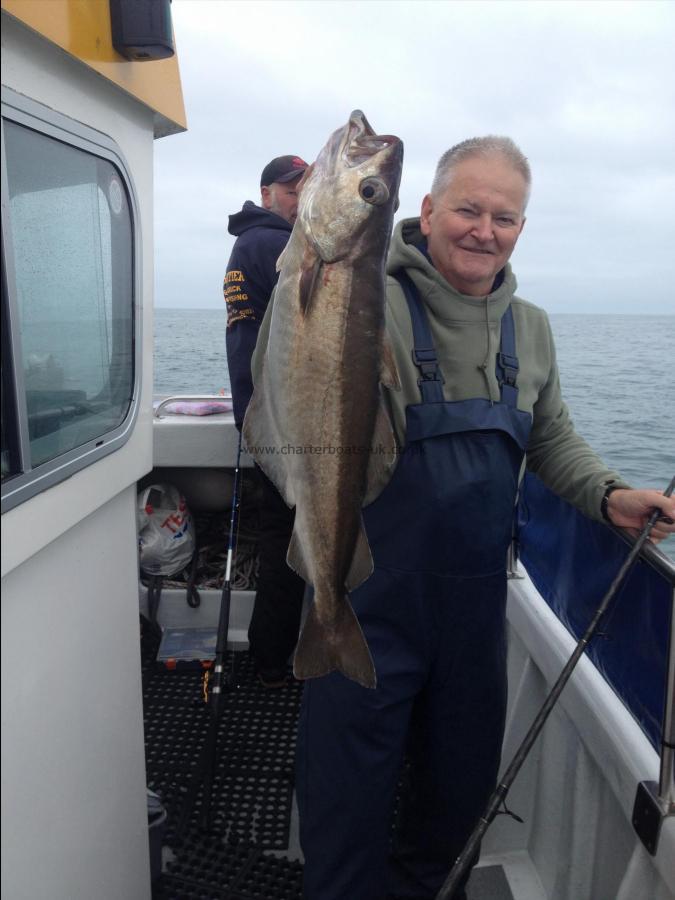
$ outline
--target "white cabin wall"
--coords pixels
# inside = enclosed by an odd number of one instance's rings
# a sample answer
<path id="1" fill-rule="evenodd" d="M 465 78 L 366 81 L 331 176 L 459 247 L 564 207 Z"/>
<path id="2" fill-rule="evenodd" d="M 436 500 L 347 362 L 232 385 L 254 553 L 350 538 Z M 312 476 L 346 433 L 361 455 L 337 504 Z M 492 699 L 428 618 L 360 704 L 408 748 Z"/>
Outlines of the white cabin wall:
<path id="1" fill-rule="evenodd" d="M 2 869 L 2 896 L 16 900 L 144 900 L 150 896 L 137 585 L 136 568 L 127 562 L 137 555 L 133 528 L 127 526 L 135 510 L 135 490 L 132 486 L 14 570 L 4 579 L 2 599 Z"/>
<path id="2" fill-rule="evenodd" d="M 131 437 L 122 448 L 2 516 L 2 896 L 17 900 L 148 900 L 150 893 L 139 640 L 135 484 L 152 467 L 152 230 L 153 114 L 150 110 L 25 27 L 2 14 L 2 81 L 12 89 L 111 137 L 119 145 L 134 181 L 143 251 L 136 263 L 141 269 L 143 363 L 139 414 Z"/>

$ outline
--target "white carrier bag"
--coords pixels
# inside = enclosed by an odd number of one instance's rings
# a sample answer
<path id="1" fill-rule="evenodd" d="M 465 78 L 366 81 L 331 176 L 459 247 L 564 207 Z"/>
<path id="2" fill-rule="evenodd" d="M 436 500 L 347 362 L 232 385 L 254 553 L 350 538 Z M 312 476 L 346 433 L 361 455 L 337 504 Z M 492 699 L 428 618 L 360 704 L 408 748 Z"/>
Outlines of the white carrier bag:
<path id="1" fill-rule="evenodd" d="M 180 572 L 191 562 L 195 549 L 195 530 L 193 521 L 185 500 L 176 487 L 168 484 L 155 484 L 147 487 L 138 493 L 137 517 L 139 545 L 140 568 L 145 574 L 157 576 L 171 576 Z"/>

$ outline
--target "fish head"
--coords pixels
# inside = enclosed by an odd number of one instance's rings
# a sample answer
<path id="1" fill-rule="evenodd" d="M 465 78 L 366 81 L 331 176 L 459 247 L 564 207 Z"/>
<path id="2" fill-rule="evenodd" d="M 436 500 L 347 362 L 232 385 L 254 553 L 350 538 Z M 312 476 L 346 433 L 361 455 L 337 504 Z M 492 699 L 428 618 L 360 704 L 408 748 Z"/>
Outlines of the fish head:
<path id="1" fill-rule="evenodd" d="M 302 229 L 306 238 L 323 262 L 331 263 L 348 258 L 351 253 L 363 253 L 364 249 L 385 251 L 391 234 L 394 213 L 397 207 L 403 157 L 403 143 L 397 136 L 376 134 L 361 110 L 354 110 L 346 125 L 334 132 L 299 184 L 300 197 L 296 227 Z"/>

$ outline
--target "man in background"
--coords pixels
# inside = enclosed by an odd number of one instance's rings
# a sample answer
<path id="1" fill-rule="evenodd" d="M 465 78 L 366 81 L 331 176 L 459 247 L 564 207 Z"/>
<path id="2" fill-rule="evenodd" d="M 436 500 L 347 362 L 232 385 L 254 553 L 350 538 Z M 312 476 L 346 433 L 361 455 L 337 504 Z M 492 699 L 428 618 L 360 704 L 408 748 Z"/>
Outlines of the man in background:
<path id="1" fill-rule="evenodd" d="M 278 278 L 276 263 L 290 236 L 297 213 L 298 199 L 298 184 L 308 166 L 299 156 L 288 155 L 275 158 L 263 169 L 260 182 L 261 205 L 246 200 L 241 211 L 229 216 L 228 232 L 237 237 L 228 263 L 223 289 L 227 310 L 226 349 L 236 427 L 240 430 L 252 393 L 251 358 L 265 311 Z M 248 636 L 259 679 L 265 687 L 281 687 L 286 683 L 287 661 L 296 644 L 301 614 L 304 583 L 286 564 L 286 555 L 293 527 L 294 515 L 269 480 L 257 469 L 262 489 L 260 513 L 259 568 L 257 590 Z"/>

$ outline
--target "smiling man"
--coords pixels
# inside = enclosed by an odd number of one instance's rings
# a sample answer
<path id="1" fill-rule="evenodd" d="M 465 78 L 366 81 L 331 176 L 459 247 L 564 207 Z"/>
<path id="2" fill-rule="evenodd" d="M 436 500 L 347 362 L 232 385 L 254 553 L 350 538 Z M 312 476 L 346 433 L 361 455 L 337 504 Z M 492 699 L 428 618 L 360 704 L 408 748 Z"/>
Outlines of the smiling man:
<path id="1" fill-rule="evenodd" d="M 388 262 L 387 327 L 402 389 L 382 389 L 401 451 L 391 482 L 362 513 L 375 567 L 372 576 L 349 595 L 372 652 L 378 687 L 370 691 L 336 673 L 305 682 L 299 733 L 297 779 L 306 900 L 430 900 L 434 898 L 496 787 L 506 705 L 505 567 L 522 461 L 550 487 L 589 516 L 629 527 L 642 527 L 654 505 L 675 519 L 675 502 L 654 491 L 630 490 L 576 433 L 561 397 L 553 341 L 546 313 L 518 296 L 509 260 L 523 229 L 531 178 L 528 162 L 510 138 L 488 137 L 466 140 L 443 155 L 419 217 L 396 225 Z M 404 750 L 410 763 L 393 853 L 391 849 L 391 821 Z M 673 523 L 660 522 L 655 537 L 674 531 Z"/>
<path id="2" fill-rule="evenodd" d="M 525 207 L 529 186 L 529 170 L 516 168 L 508 158 L 496 155 L 491 158 L 470 156 L 453 169 L 441 168 L 430 193 L 423 200 L 420 227 L 422 233 L 427 239 L 428 253 L 436 269 L 462 293 L 472 296 L 483 296 L 491 292 L 495 277 L 503 268 L 510 257 L 525 223 Z"/>

